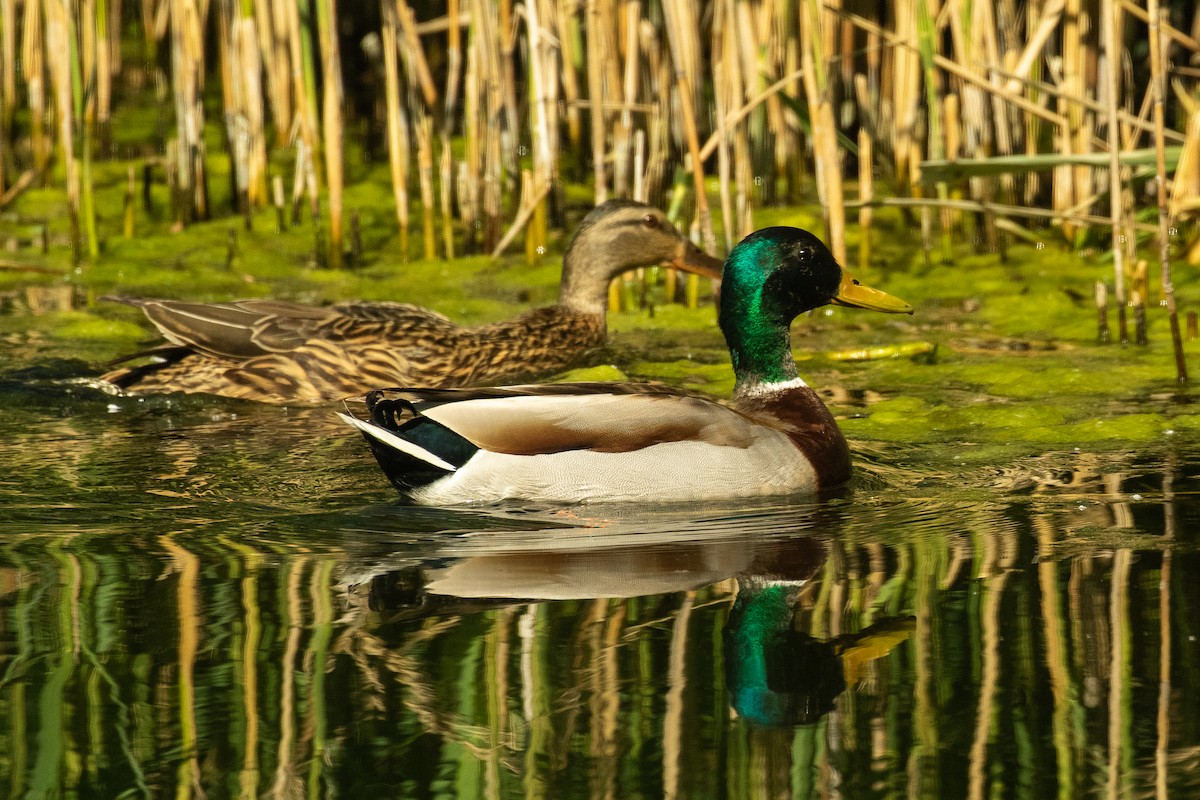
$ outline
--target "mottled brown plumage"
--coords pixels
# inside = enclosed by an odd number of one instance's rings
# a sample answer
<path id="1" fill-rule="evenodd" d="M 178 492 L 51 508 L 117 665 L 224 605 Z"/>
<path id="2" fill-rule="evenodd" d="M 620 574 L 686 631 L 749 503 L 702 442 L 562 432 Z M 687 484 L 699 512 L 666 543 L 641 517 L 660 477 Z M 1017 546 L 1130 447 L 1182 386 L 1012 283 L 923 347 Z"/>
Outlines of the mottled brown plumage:
<path id="1" fill-rule="evenodd" d="M 711 277 L 719 277 L 721 262 L 700 251 L 677 232 L 659 209 L 628 201 L 608 201 L 585 217 L 564 257 L 559 303 L 530 311 L 506 321 L 466 328 L 427 308 L 392 302 L 352 302 L 321 308 L 267 299 L 208 304 L 120 297 L 108 298 L 139 307 L 170 343 L 143 354 L 156 356 L 150 363 L 110 371 L 103 379 L 131 393 L 178 391 L 208 393 L 275 403 L 312 403 L 358 395 L 379 386 L 450 387 L 496 383 L 561 370 L 606 339 L 607 287 L 612 278 L 632 268 L 662 263 Z"/>

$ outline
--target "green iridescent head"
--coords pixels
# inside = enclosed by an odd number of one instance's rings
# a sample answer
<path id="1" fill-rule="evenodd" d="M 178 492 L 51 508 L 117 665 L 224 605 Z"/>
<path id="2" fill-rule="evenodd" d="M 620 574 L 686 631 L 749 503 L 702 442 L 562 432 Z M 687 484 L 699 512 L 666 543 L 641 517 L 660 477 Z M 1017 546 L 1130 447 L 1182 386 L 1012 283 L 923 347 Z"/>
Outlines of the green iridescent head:
<path id="1" fill-rule="evenodd" d="M 738 384 L 784 382 L 798 376 L 791 353 L 789 329 L 793 319 L 800 314 L 828 304 L 834 304 L 871 309 L 887 313 L 913 313 L 910 305 L 883 292 L 864 286 L 841 267 L 823 242 L 809 232 L 794 227 L 770 227 L 752 233 L 735 246 L 725 261 L 721 287 L 720 324 L 730 349 Z"/>

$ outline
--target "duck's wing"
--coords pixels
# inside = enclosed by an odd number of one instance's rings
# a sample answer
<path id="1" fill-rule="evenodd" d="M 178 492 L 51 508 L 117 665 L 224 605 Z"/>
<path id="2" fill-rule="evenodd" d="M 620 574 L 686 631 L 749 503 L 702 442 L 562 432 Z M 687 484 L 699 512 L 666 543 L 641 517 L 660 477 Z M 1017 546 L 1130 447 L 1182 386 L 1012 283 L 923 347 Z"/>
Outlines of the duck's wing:
<path id="1" fill-rule="evenodd" d="M 728 447 L 749 447 L 755 439 L 756 424 L 737 410 L 708 397 L 654 384 L 575 383 L 465 390 L 392 390 L 372 393 L 367 400 L 373 426 L 401 436 L 421 426 L 413 421 L 429 420 L 470 443 L 474 448 L 512 455 L 534 455 L 579 450 L 611 453 L 630 452 L 665 442 L 698 441 Z"/>
<path id="2" fill-rule="evenodd" d="M 318 326 L 328 321 L 336 312 L 329 309 L 273 300 L 251 300 L 217 303 L 195 303 L 167 300 L 111 296 L 104 299 L 139 307 L 167 340 L 173 344 L 220 358 L 243 359 L 273 353 L 287 352 L 303 344 Z"/>
<path id="3" fill-rule="evenodd" d="M 407 325 L 430 324 L 454 324 L 449 318 L 440 313 L 424 307 L 411 304 L 388 301 L 351 301 L 335 304 L 331 308 L 347 318 L 370 322 L 392 322 Z"/>

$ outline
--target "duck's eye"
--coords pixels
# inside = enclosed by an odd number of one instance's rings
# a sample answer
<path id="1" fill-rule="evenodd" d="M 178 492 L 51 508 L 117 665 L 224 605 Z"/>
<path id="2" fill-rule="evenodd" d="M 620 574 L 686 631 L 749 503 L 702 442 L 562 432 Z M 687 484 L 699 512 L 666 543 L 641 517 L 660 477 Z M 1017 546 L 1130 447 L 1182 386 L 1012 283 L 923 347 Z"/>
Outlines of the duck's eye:
<path id="1" fill-rule="evenodd" d="M 852 284 L 856 286 L 862 285 L 861 284 L 861 282 L 857 279 L 852 279 Z"/>
<path id="2" fill-rule="evenodd" d="M 646 214 L 643 219 L 643 224 L 648 228 L 653 229 L 659 227 L 659 221 L 658 217 L 652 214 Z"/>

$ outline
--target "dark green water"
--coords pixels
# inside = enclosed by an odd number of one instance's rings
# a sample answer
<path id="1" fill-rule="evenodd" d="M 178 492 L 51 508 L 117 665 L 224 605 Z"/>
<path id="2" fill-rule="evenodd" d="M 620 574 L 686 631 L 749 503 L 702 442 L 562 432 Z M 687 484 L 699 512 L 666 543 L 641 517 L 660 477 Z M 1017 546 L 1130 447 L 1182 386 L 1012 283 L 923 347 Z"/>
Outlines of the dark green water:
<path id="1" fill-rule="evenodd" d="M 843 497 L 715 507 L 429 510 L 398 505 L 361 444 L 323 409 L 286 410 L 200 398 L 116 399 L 56 380 L 88 369 L 37 355 L 41 369 L 7 374 L 0 383 L 0 774 L 8 797 L 729 797 L 1191 797 L 1200 791 L 1200 556 L 1200 461 L 1188 446 L 1047 451 L 955 468 L 960 446 L 877 442 L 856 444 L 859 478 Z"/>

